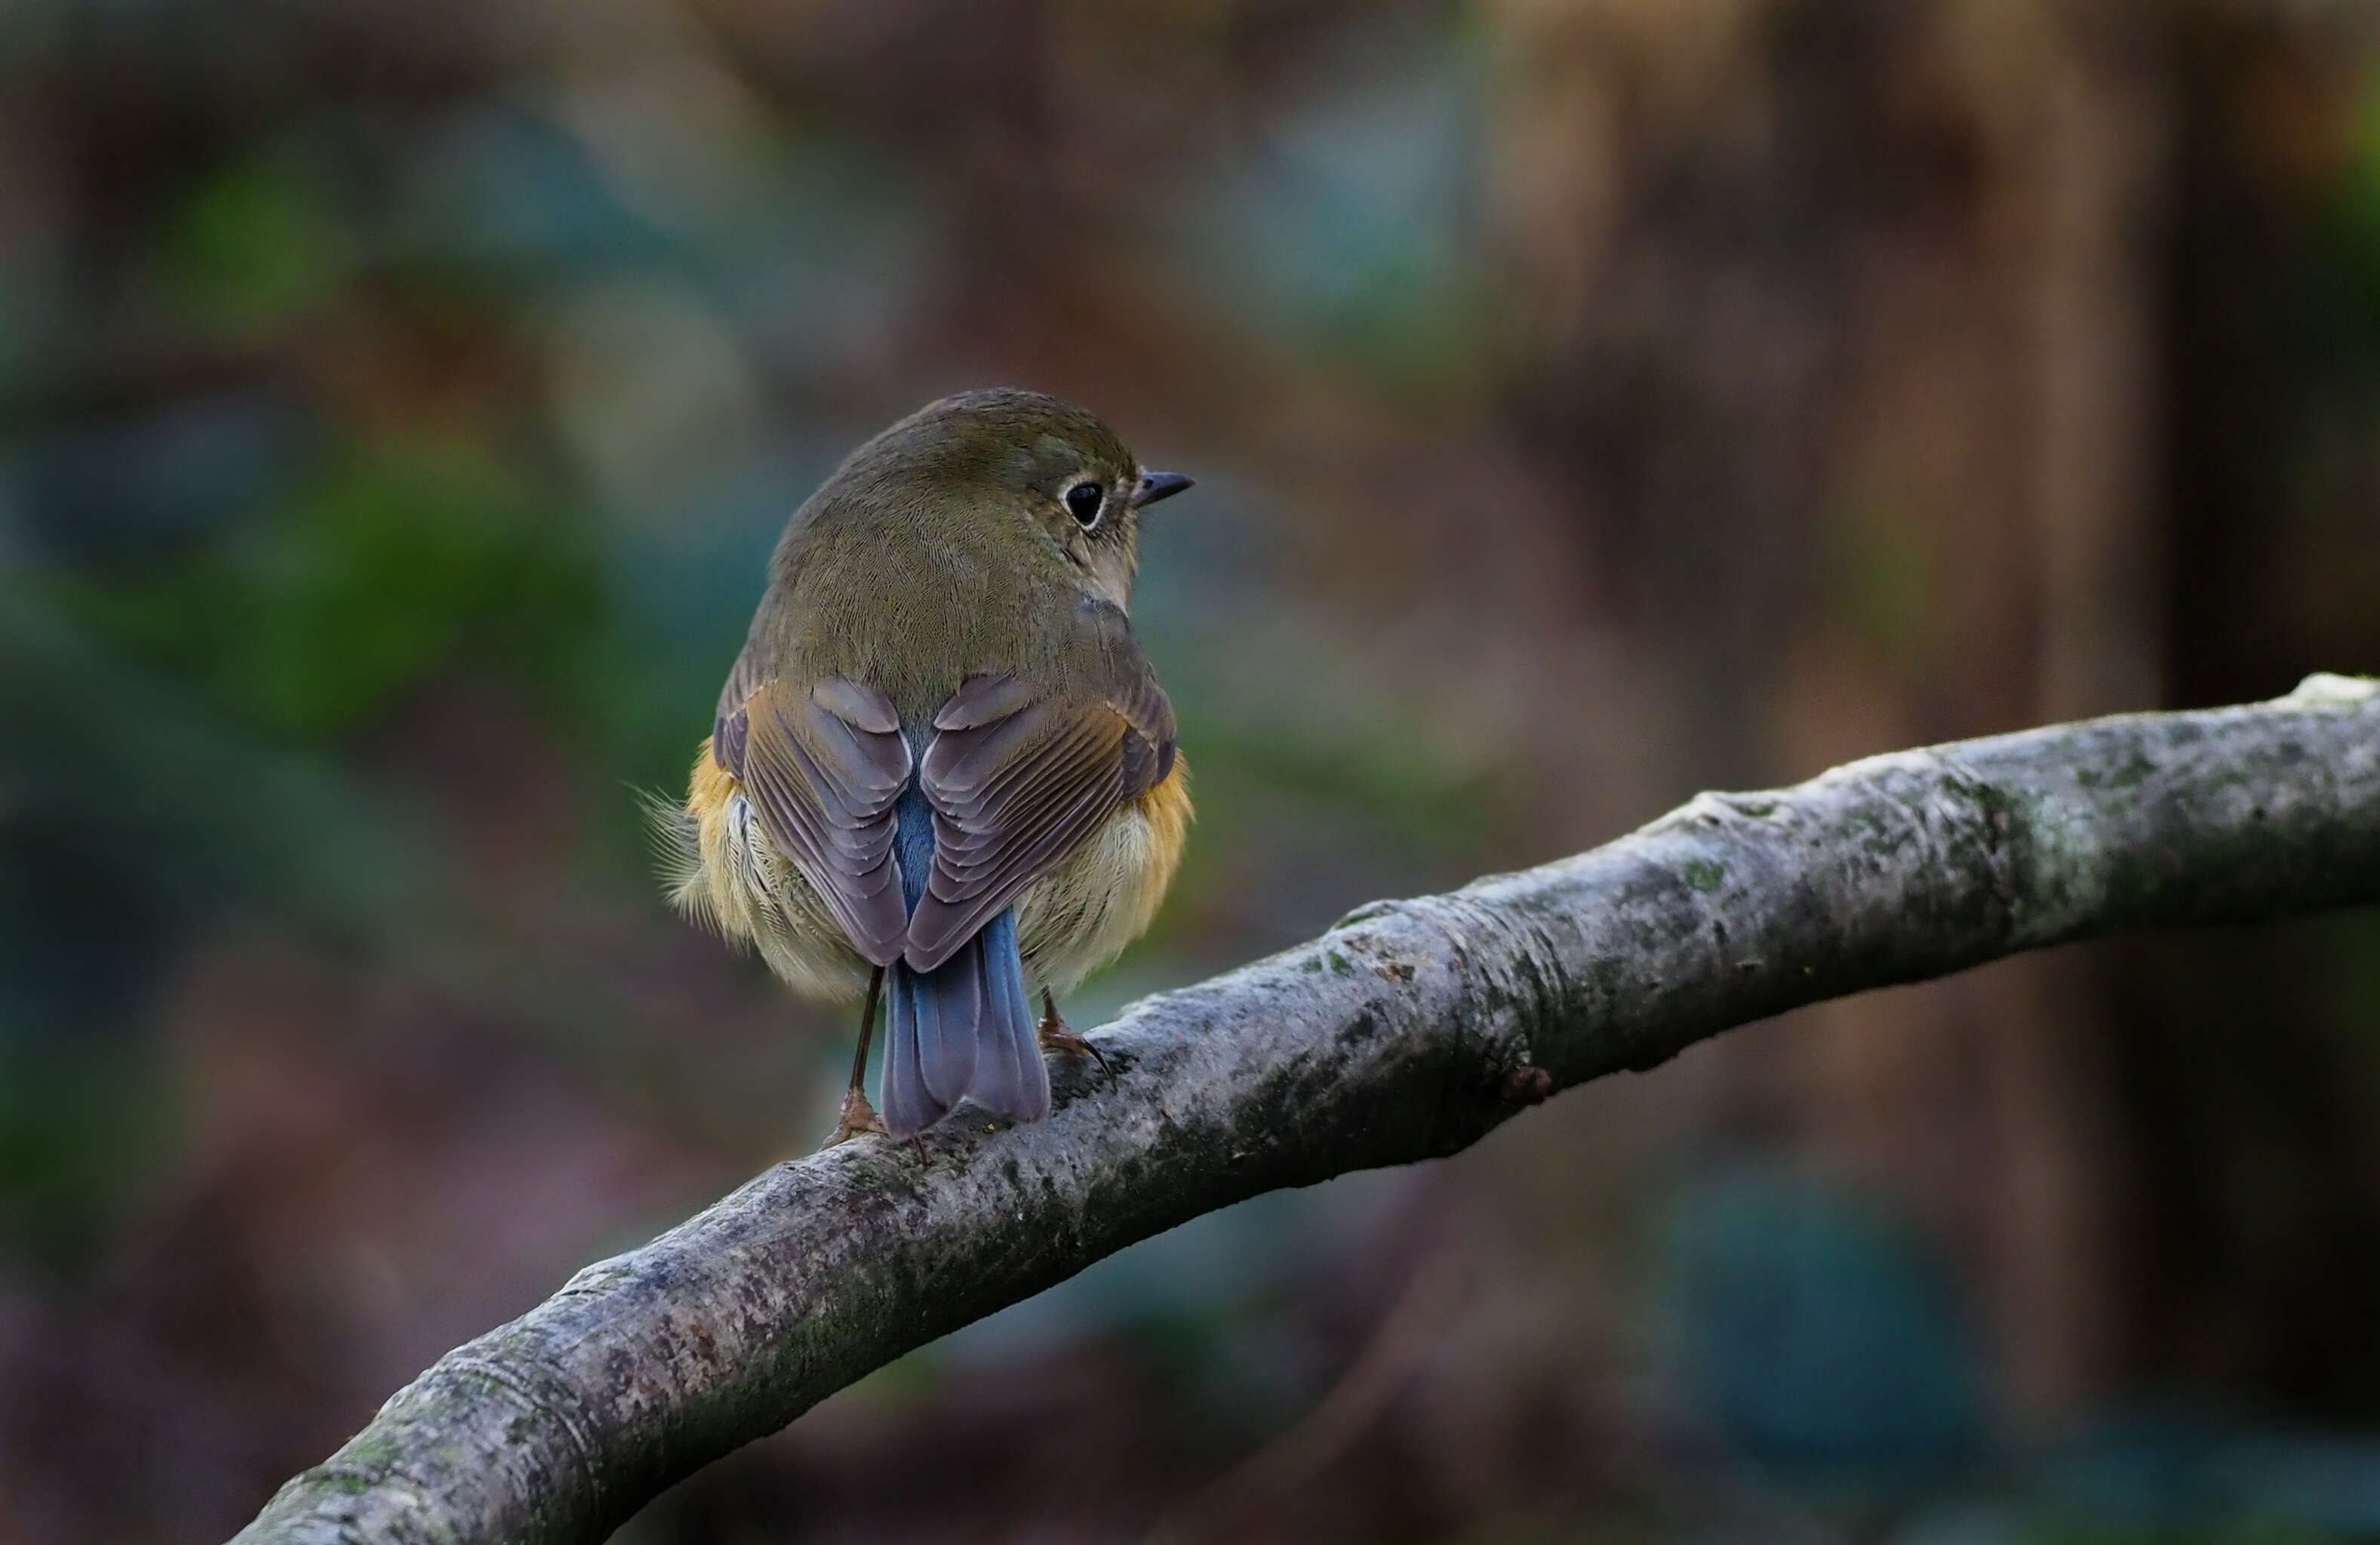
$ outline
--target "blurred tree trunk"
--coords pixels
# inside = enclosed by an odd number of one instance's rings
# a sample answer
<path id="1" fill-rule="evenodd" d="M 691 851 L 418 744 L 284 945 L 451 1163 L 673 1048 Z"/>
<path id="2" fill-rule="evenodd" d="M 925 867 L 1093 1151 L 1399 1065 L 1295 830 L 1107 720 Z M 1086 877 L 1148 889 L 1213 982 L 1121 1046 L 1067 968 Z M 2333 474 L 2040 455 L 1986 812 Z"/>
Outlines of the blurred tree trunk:
<path id="1" fill-rule="evenodd" d="M 2269 689 L 2265 672 L 2216 685 L 2191 678 L 2192 596 L 2233 584 L 2225 550 L 2265 522 L 2266 487 L 2252 468 L 2221 469 L 2239 498 L 2204 509 L 2207 441 L 2252 458 L 2277 449 L 2192 419 L 2198 371 L 2232 379 L 2192 341 L 2189 261 L 2192 117 L 2236 112 L 2235 92 L 2277 89 L 2237 45 L 2262 37 L 2265 66 L 2319 97 L 2275 41 L 2331 24 L 2300 9 L 2045 0 L 1716 0 L 1682 7 L 1616 0 L 1500 0 L 1489 9 L 1502 81 L 1490 235 L 1512 305 L 1506 406 L 1554 482 L 1583 490 L 1576 511 L 1599 577 L 1582 606 L 1617 608 L 1655 652 L 1688 661 L 1687 781 L 1763 780 L 1895 745 L 2050 719 Z M 1900 1201 L 1959 1251 L 1995 1337 L 2008 1414 L 2032 1427 L 2078 1414 L 2118 1379 L 2173 1371 L 2156 1330 L 2180 1189 L 2225 1185 L 2218 1172 L 2163 1164 L 2174 1151 L 2224 1149 L 2220 1098 L 2170 1100 L 2152 1114 L 2125 1094 L 2148 1077 L 2137 1004 L 2152 952 L 2080 952 L 2006 963 L 1960 981 L 1814 1008 L 1801 1032 L 1724 1046 L 1703 1122 L 1706 1139 L 1771 1141 Z M 2242 946 L 2207 971 L 2242 983 L 2268 964 Z M 2370 640 L 2334 634 L 2317 642 L 2368 663 Z M 2336 1182 L 2367 1194 L 2372 1161 L 2357 1155 Z M 2213 55 L 2228 78 L 2183 86 Z M 2313 1208 L 2329 1231 L 2355 1206 Z M 2183 367 L 2180 409 L 2160 384 Z"/>
<path id="2" fill-rule="evenodd" d="M 2380 14 L 2362 5 L 2190 6 L 2180 30 L 2172 264 L 2167 296 L 2174 397 L 2166 438 L 2173 600 L 2160 634 L 2170 699 L 2181 705 L 2212 702 L 2236 683 L 2275 679 L 2313 652 L 2370 671 L 2380 660 L 2380 247 L 2373 226 L 2374 38 Z M 2122 1121 L 2139 1161 L 2132 1206 L 2131 1353 L 2144 1379 L 2240 1390 L 2271 1404 L 2367 1421 L 2380 1409 L 2380 1330 L 2368 1308 L 2380 1292 L 2380 1085 L 2369 1053 L 2380 1004 L 2369 973 L 2380 952 L 2380 920 L 2365 914 L 2328 929 L 2245 930 L 2206 941 L 2143 940 L 2110 953 L 2112 1042 Z"/>

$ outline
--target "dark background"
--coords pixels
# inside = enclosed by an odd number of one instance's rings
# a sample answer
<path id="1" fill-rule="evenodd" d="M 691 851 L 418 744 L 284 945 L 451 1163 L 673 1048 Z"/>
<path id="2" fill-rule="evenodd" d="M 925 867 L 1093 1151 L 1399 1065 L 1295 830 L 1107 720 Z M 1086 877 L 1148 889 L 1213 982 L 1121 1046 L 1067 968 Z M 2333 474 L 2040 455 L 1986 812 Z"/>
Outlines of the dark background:
<path id="1" fill-rule="evenodd" d="M 17 0 L 0 7 L 0 1545 L 216 1539 L 431 1358 L 826 1131 L 849 1032 L 662 911 L 634 791 L 679 786 L 786 513 L 856 440 L 935 393 L 1005 381 L 1081 399 L 1200 489 L 1155 515 L 1135 618 L 1179 707 L 1202 813 L 1184 875 L 1153 936 L 1077 999 L 1075 1020 L 1308 935 L 1356 904 L 1578 851 L 1709 787 L 1773 784 L 1865 753 L 2093 713 L 2277 695 L 2312 670 L 2380 671 L 2380 11 L 2334 0 Z M 2368 914 L 2074 949 L 1815 1009 L 1551 1104 L 1454 1162 L 1271 1198 L 1179 1231 L 871 1379 L 658 1503 L 626 1541 L 1038 1539 L 2063 1542 L 2380 1539 L 2380 918 Z"/>

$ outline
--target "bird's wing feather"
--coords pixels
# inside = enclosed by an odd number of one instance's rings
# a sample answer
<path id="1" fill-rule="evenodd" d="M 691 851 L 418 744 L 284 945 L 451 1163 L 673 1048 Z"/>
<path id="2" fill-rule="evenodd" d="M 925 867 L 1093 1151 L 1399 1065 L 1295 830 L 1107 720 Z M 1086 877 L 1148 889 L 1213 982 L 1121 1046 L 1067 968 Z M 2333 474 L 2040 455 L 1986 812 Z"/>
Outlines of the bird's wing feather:
<path id="1" fill-rule="evenodd" d="M 748 792 L 767 835 L 819 895 L 860 954 L 873 964 L 886 965 L 902 954 L 908 920 L 894 855 L 894 806 L 912 772 L 912 756 L 892 705 L 880 691 L 832 677 L 806 690 L 781 681 L 757 686 L 732 713 L 723 715 L 714 746 Z"/>
<path id="2" fill-rule="evenodd" d="M 1172 710 L 1126 632 L 1110 658 L 1111 679 L 1090 694 L 1042 694 L 1005 672 L 971 676 L 935 717 L 937 732 L 919 764 L 919 781 L 934 816 L 934 856 L 925 890 L 908 923 L 905 959 L 915 970 L 932 970 L 1014 902 L 1026 887 L 1059 863 L 1121 808 L 1164 777 L 1174 758 Z"/>

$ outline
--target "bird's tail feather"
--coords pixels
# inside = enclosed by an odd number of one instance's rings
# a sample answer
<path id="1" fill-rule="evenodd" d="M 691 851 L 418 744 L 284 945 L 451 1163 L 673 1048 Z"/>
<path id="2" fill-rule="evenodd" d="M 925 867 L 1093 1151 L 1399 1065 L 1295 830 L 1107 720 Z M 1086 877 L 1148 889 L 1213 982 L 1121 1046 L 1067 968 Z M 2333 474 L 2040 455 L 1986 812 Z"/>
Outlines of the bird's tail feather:
<path id="1" fill-rule="evenodd" d="M 990 1114 L 1019 1121 L 1037 1121 L 1048 1114 L 1050 1088 L 1024 983 L 1013 912 L 1003 912 L 941 966 L 922 974 L 898 960 L 890 967 L 890 1021 L 882 1083 L 882 1117 L 893 1137 L 907 1137 L 935 1123 L 965 1096 Z"/>

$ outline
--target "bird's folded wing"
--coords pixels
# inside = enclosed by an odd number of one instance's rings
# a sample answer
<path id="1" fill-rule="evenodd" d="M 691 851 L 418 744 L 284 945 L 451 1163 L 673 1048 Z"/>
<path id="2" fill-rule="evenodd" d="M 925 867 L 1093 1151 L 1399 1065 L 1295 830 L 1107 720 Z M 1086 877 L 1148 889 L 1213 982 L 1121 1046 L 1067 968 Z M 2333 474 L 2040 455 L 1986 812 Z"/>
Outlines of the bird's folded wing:
<path id="1" fill-rule="evenodd" d="M 1044 696 L 1005 672 L 972 676 L 941 710 L 919 767 L 919 782 L 934 815 L 934 854 L 926 889 L 908 922 L 905 958 L 912 970 L 931 971 L 1008 907 L 1032 881 L 1052 869 L 1128 802 L 1137 798 L 1170 771 L 1174 755 L 1172 710 L 1133 649 L 1111 689 L 1091 697 Z"/>
<path id="2" fill-rule="evenodd" d="M 714 743 L 724 766 L 741 780 L 769 838 L 817 892 L 860 955 L 875 965 L 886 965 L 902 954 L 908 923 L 900 875 L 893 856 L 896 803 L 912 771 L 912 758 L 892 704 L 879 691 L 832 677 L 806 690 L 783 682 L 762 683 L 722 719 Z"/>

